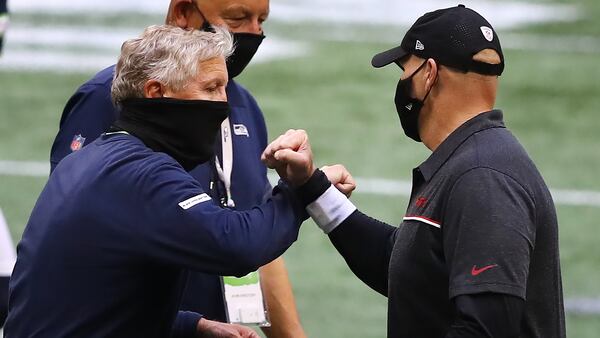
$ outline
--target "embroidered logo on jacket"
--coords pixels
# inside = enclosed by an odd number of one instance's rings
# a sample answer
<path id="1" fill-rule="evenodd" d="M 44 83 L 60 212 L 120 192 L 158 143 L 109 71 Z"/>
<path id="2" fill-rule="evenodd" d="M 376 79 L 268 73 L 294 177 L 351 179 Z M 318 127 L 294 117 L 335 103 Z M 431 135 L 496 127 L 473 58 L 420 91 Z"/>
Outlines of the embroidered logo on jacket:
<path id="1" fill-rule="evenodd" d="M 81 134 L 79 134 L 74 136 L 70 146 L 71 151 L 74 152 L 80 150 L 83 146 L 86 139 L 84 136 L 83 138 Z"/>
<path id="2" fill-rule="evenodd" d="M 247 127 L 243 124 L 233 124 L 234 134 L 239 136 L 243 136 L 250 137 L 249 134 Z"/>

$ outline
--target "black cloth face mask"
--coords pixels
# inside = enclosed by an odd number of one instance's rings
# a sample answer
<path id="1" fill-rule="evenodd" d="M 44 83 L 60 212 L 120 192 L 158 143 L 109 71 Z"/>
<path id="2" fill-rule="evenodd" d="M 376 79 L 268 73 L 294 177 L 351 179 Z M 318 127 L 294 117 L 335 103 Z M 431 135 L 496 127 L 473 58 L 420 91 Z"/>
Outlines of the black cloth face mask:
<path id="1" fill-rule="evenodd" d="M 190 171 L 198 165 L 207 161 L 214 157 L 214 146 L 216 137 L 222 122 L 229 116 L 229 106 L 227 102 L 221 101 L 185 100 L 170 98 L 136 98 L 124 100 L 121 104 L 122 109 L 119 117 L 114 124 L 114 130 L 124 130 L 137 137 L 147 146 L 156 152 L 163 152 L 174 158 L 186 171 Z"/>
<path id="2" fill-rule="evenodd" d="M 431 90 L 430 89 L 423 100 L 411 97 L 412 85 L 412 79 L 424 66 L 428 62 L 426 61 L 420 66 L 408 77 L 399 81 L 397 87 L 395 97 L 395 103 L 402 127 L 406 135 L 417 142 L 421 142 L 421 139 L 419 135 L 418 124 L 419 114 L 423 106 L 425 101 Z"/>
<path id="3" fill-rule="evenodd" d="M 235 49 L 232 55 L 228 58 L 226 64 L 227 64 L 228 76 L 230 80 L 240 75 L 253 58 L 265 37 L 265 34 L 241 33 L 233 33 L 234 43 L 234 47 Z M 214 33 L 215 31 L 207 19 L 206 18 L 200 30 Z"/>
<path id="4" fill-rule="evenodd" d="M 229 77 L 229 79 L 233 79 L 243 72 L 243 71 L 250 62 L 254 56 L 265 37 L 265 34 L 241 33 L 233 33 L 234 43 L 235 49 L 232 55 L 227 60 L 227 66 Z"/>

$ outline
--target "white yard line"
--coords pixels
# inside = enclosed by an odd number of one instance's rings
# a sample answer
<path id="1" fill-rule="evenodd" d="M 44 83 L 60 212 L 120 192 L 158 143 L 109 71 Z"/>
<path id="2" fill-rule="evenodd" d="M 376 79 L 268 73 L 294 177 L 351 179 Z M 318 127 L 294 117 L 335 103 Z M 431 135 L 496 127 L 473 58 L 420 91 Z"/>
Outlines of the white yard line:
<path id="1" fill-rule="evenodd" d="M 87 72 L 96 71 L 116 62 L 122 42 L 141 34 L 141 28 L 120 28 L 82 25 L 78 26 L 52 25 L 40 26 L 14 22 L 6 33 L 4 54 L 0 61 L 0 69 L 28 71 Z M 302 25 L 313 22 L 328 24 L 386 26 L 407 27 L 422 13 L 438 8 L 456 6 L 455 0 L 425 0 L 407 3 L 398 1 L 374 0 L 366 2 L 362 0 L 282 0 L 271 3 L 271 20 Z M 515 1 L 465 0 L 466 5 L 476 9 L 489 19 L 498 30 L 509 29 L 533 23 L 576 20 L 581 14 L 579 8 L 571 5 L 530 3 Z M 168 4 L 166 0 L 150 0 L 141 7 L 137 3 L 119 0 L 107 0 L 100 2 L 61 0 L 42 2 L 31 0 L 21 0 L 12 2 L 10 8 L 13 13 L 60 13 L 105 15 L 130 11 L 163 14 Z M 555 36 L 502 33 L 503 46 L 508 49 L 561 52 L 600 53 L 600 38 L 588 36 Z M 306 55 L 309 51 L 310 42 L 289 41 L 269 35 L 254 58 L 254 63 Z M 311 37 L 311 40 L 373 41 L 398 43 L 399 36 L 382 33 L 376 36 L 358 36 L 350 30 L 325 30 L 321 35 Z"/>
<path id="2" fill-rule="evenodd" d="M 591 315 L 600 315 L 600 297 L 593 298 L 581 297 L 571 298 L 565 299 L 565 311 L 572 314 Z"/>
<path id="3" fill-rule="evenodd" d="M 90 27 L 86 26 L 76 27 L 35 27 L 15 25 L 7 32 L 6 45 L 0 63 L 0 69 L 36 71 L 43 70 L 66 72 L 97 71 L 117 62 L 121 45 L 125 40 L 139 36 L 142 30 L 126 29 L 114 29 L 103 27 Z M 310 51 L 307 44 L 302 42 L 288 41 L 271 36 L 263 44 L 253 59 L 253 63 L 267 62 L 278 59 L 301 56 Z"/>
<path id="4" fill-rule="evenodd" d="M 542 53 L 548 52 L 563 53 L 571 53 L 600 54 L 600 37 L 589 35 L 558 35 L 519 33 L 499 32 L 502 46 L 504 50 L 532 51 Z M 390 33 L 383 33 L 377 36 L 376 40 L 371 36 L 363 34 L 353 35 L 341 29 L 336 29 L 315 38 L 325 41 L 356 42 L 371 43 L 375 41 L 392 45 L 398 45 L 401 38 L 392 32 Z"/>
<path id="5" fill-rule="evenodd" d="M 572 5 L 531 3 L 518 1 L 463 0 L 458 2 L 454 0 L 433 0 L 407 1 L 372 0 L 368 1 L 360 0 L 282 0 L 271 2 L 271 17 L 275 20 L 279 20 L 287 22 L 299 22 L 314 21 L 328 23 L 342 23 L 376 25 L 409 26 L 422 14 L 441 8 L 452 7 L 460 3 L 474 9 L 488 19 L 495 29 L 509 29 L 535 23 L 558 21 L 572 21 L 577 19 L 580 15 L 578 7 Z"/>
<path id="6" fill-rule="evenodd" d="M 357 177 L 358 187 L 356 193 L 361 194 L 366 194 L 409 197 L 411 185 L 410 181 L 373 178 Z M 47 177 L 49 172 L 49 164 L 46 162 L 24 161 L 0 161 L 0 175 L 13 176 Z M 592 191 L 564 190 L 553 189 L 552 193 L 556 203 L 566 205 L 585 206 L 600 207 L 600 192 Z M 600 315 L 600 298 L 587 297 L 579 297 L 577 298 L 570 298 L 565 300 L 565 310 L 569 313 L 587 315 Z M 270 172 L 269 177 L 272 183 L 276 183 L 279 177 L 275 174 Z"/>
<path id="7" fill-rule="evenodd" d="M 48 177 L 50 170 L 50 166 L 48 162 L 20 161 L 8 161 L 0 160 L 0 175 L 11 176 L 41 177 Z"/>
<path id="8" fill-rule="evenodd" d="M 304 22 L 313 21 L 329 23 L 335 22 L 339 23 L 360 24 L 409 25 L 418 17 L 426 12 L 441 8 L 456 6 L 458 2 L 454 0 L 424 0 L 408 2 L 404 1 L 374 0 L 367 1 L 361 0 L 280 0 L 271 2 L 271 9 L 270 18 L 275 21 L 296 22 Z M 532 3 L 520 1 L 461 0 L 463 4 L 478 11 L 484 16 L 498 29 L 511 28 L 533 23 L 553 21 L 569 21 L 577 19 L 580 14 L 577 6 L 564 4 Z M 32 13 L 83 14 L 140 13 L 165 15 L 168 5 L 168 0 L 155 0 L 145 1 L 142 7 L 139 2 L 116 0 L 90 1 L 56 0 L 50 1 L 23 0 L 10 2 L 10 8 L 13 12 Z"/>
<path id="9" fill-rule="evenodd" d="M 410 193 L 412 185 L 410 181 L 384 179 L 376 178 L 365 178 L 357 177 L 357 193 L 380 195 L 399 196 L 410 197 Z M 600 207 L 600 192 L 596 191 L 592 191 L 565 189 L 550 189 L 555 203 L 559 205 L 587 206 Z"/>
<path id="10" fill-rule="evenodd" d="M 377 178 L 360 177 L 356 177 L 357 185 L 356 194 L 365 194 L 385 196 L 393 196 L 410 197 L 412 182 L 405 180 L 397 180 Z M 562 205 L 583 206 L 600 207 L 600 192 L 587 190 L 559 189 L 550 189 L 556 205 Z M 47 177 L 49 173 L 49 164 L 45 162 L 27 161 L 0 161 L 0 175 L 13 176 Z M 272 183 L 277 182 L 278 178 L 276 174 L 270 173 L 269 178 Z"/>
<path id="11" fill-rule="evenodd" d="M 34 27 L 14 25 L 7 33 L 3 56 L 0 60 L 0 69 L 35 71 L 84 72 L 94 72 L 116 62 L 122 42 L 137 35 L 141 32 L 131 29 L 113 29 L 102 27 L 89 27 L 85 26 L 75 27 Z M 593 36 L 556 36 L 552 35 L 507 33 L 502 35 L 502 42 L 505 49 L 563 53 L 585 53 L 600 54 L 600 38 Z M 258 63 L 307 55 L 310 51 L 311 42 L 289 41 L 270 35 L 264 42 L 252 62 Z M 328 41 L 373 42 L 373 37 L 361 36 L 338 30 L 333 30 L 311 39 Z M 398 44 L 398 37 L 390 34 L 381 34 L 376 40 L 383 43 Z"/>
<path id="12" fill-rule="evenodd" d="M 389 196 L 393 196 L 410 197 L 412 182 L 405 180 L 395 180 L 378 178 L 356 177 L 357 187 L 355 193 L 360 194 L 365 194 Z M 554 200 L 557 205 L 587 206 L 596 207 L 600 207 L 600 192 L 596 191 L 564 189 L 550 189 Z M 269 178 L 272 183 L 277 182 L 278 178 L 276 174 L 270 173 Z"/>
<path id="13" fill-rule="evenodd" d="M 596 36 L 555 35 L 535 34 L 522 34 L 508 33 L 501 36 L 501 40 L 503 48 L 517 50 L 529 50 L 541 52 L 585 53 L 590 53 L 595 54 L 600 53 L 600 39 Z"/>

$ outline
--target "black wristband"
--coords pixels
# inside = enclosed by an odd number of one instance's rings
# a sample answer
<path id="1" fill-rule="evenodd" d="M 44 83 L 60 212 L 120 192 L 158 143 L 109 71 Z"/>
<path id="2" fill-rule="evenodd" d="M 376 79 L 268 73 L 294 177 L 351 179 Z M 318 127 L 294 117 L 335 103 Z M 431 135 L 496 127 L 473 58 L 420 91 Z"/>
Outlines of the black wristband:
<path id="1" fill-rule="evenodd" d="M 300 186 L 295 189 L 296 194 L 305 207 L 306 206 L 313 202 L 325 192 L 331 185 L 331 184 L 327 177 L 320 169 L 316 169 L 312 175 L 307 182 Z"/>

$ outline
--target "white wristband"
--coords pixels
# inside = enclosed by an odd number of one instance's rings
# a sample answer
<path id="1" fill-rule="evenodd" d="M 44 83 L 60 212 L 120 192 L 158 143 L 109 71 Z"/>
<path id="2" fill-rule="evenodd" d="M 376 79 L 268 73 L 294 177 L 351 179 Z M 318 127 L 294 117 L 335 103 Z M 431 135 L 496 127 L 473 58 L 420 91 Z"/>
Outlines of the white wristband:
<path id="1" fill-rule="evenodd" d="M 307 212 L 319 227 L 327 234 L 328 234 L 332 231 L 357 209 L 349 199 L 332 185 L 317 199 L 306 207 Z"/>

